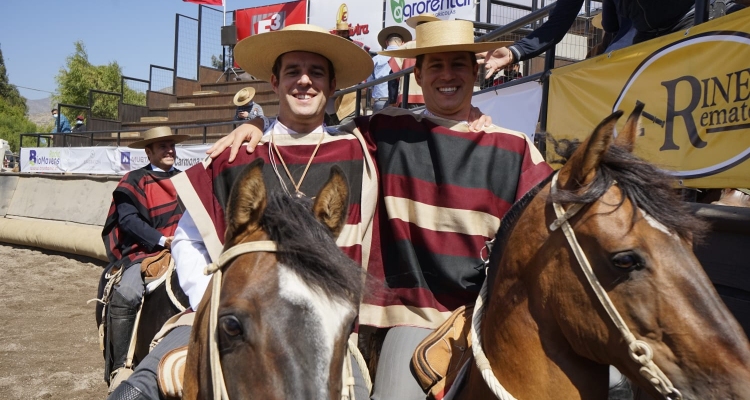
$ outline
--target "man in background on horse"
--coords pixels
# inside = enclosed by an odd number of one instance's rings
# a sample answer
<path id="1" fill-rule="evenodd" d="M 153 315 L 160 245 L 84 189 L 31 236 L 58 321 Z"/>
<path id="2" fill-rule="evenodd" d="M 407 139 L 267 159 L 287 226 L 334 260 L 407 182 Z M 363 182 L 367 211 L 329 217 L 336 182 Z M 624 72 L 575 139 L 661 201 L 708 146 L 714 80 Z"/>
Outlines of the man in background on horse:
<path id="1" fill-rule="evenodd" d="M 318 192 L 329 178 L 331 166 L 336 165 L 342 169 L 349 183 L 349 212 L 345 225 L 336 242 L 351 259 L 366 264 L 369 248 L 363 244 L 373 218 L 376 191 L 374 166 L 363 138 L 324 125 L 325 105 L 336 88 L 347 87 L 361 82 L 372 72 L 373 66 L 370 55 L 351 41 L 332 35 L 323 28 L 301 24 L 287 27 L 282 30 L 249 37 L 237 44 L 234 55 L 242 68 L 260 79 L 269 81 L 279 97 L 279 113 L 276 121 L 266 130 L 261 150 L 251 154 L 243 151 L 237 163 L 229 165 L 229 151 L 209 162 L 196 165 L 174 179 L 175 186 L 186 209 L 176 230 L 172 250 L 181 287 L 188 296 L 192 310 L 197 310 L 211 278 L 204 274 L 205 265 L 218 259 L 223 247 L 225 227 L 224 211 L 231 187 L 246 165 L 259 158 L 264 160 L 265 183 L 269 188 L 286 191 L 290 196 L 307 196 Z M 111 395 L 109 399 L 159 399 L 157 379 L 159 360 L 170 351 L 188 344 L 191 327 L 178 326 L 169 332 L 138 366 L 132 376 Z"/>
<path id="2" fill-rule="evenodd" d="M 423 91 L 426 107 L 425 112 L 415 113 L 399 108 L 387 108 L 374 116 L 355 119 L 355 124 L 341 128 L 363 134 L 377 167 L 379 192 L 370 255 L 367 266 L 370 292 L 360 308 L 359 323 L 374 328 L 389 328 L 379 358 L 372 399 L 422 399 L 426 396 L 410 371 L 411 358 L 418 343 L 444 322 L 455 308 L 474 302 L 485 277 L 481 252 L 486 242 L 493 238 L 510 206 L 550 174 L 551 170 L 526 135 L 491 125 L 472 130 L 472 94 L 478 71 L 475 53 L 502 45 L 498 43 L 474 43 L 473 24 L 467 21 L 436 21 L 418 25 L 415 48 L 382 52 L 386 56 L 416 59 L 415 76 Z M 224 145 L 248 139 L 257 140 L 257 132 L 244 125 L 220 143 Z"/>
<path id="3" fill-rule="evenodd" d="M 106 288 L 114 289 L 104 298 L 106 323 L 105 356 L 105 378 L 113 391 L 124 378 L 132 368 L 132 359 L 128 359 L 128 353 L 135 336 L 134 325 L 144 294 L 144 282 L 140 266 L 144 259 L 170 249 L 177 223 L 183 212 L 183 208 L 178 202 L 176 192 L 170 178 L 180 172 L 174 166 L 176 158 L 175 144 L 187 139 L 189 135 L 173 135 L 169 127 L 156 127 L 145 132 L 144 139 L 131 144 L 130 148 L 145 149 L 150 165 L 128 173 L 121 179 L 113 193 L 113 199 L 103 231 L 103 237 L 110 264 L 105 270 L 100 283 L 99 295 L 101 299 Z M 97 319 L 103 316 L 98 310 Z"/>

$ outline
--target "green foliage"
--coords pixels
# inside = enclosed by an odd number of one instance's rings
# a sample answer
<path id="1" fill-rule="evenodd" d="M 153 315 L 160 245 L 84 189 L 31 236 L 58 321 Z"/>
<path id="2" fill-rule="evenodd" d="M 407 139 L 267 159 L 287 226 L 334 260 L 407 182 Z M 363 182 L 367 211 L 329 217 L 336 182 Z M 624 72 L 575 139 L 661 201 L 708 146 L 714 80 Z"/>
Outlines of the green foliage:
<path id="1" fill-rule="evenodd" d="M 55 78 L 58 84 L 57 95 L 52 96 L 53 104 L 60 103 L 85 106 L 89 106 L 89 90 L 93 89 L 110 92 L 120 92 L 122 72 L 120 66 L 115 62 L 99 66 L 93 65 L 89 62 L 84 43 L 80 41 L 74 42 L 75 52 L 66 58 L 66 67 L 61 69 Z M 93 101 L 91 113 L 94 118 L 118 119 L 118 106 L 119 96 L 108 94 L 94 93 L 92 97 Z M 67 109 L 63 106 L 62 111 L 72 122 L 81 110 Z"/>
<path id="2" fill-rule="evenodd" d="M 34 133 L 40 131 L 38 127 L 25 116 L 25 108 L 18 105 L 12 104 L 5 97 L 0 97 L 0 138 L 7 140 L 13 152 L 19 151 L 19 133 Z M 36 145 L 36 140 L 32 138 L 24 138 L 24 146 L 32 147 Z"/>
<path id="3" fill-rule="evenodd" d="M 16 86 L 9 83 L 2 53 L 0 49 L 0 138 L 7 140 L 13 152 L 19 151 L 19 133 L 32 133 L 39 132 L 39 128 L 26 117 L 27 109 L 26 101 L 20 94 Z M 31 146 L 35 145 L 35 140 L 27 137 L 24 141 L 24 146 Z"/>
<path id="4" fill-rule="evenodd" d="M 221 56 L 212 55 L 211 58 L 211 65 L 215 68 L 220 70 L 223 69 L 224 65 L 223 61 Z"/>

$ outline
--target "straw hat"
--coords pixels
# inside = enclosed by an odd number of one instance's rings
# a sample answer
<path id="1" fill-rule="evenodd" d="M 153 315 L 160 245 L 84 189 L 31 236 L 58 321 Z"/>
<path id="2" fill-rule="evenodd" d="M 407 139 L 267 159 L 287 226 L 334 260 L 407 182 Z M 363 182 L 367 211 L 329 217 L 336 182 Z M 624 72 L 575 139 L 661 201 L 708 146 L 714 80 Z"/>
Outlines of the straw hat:
<path id="1" fill-rule="evenodd" d="M 380 55 L 404 58 L 414 58 L 420 55 L 426 54 L 447 52 L 464 51 L 475 53 L 492 50 L 500 47 L 504 47 L 514 43 L 509 41 L 501 42 L 474 42 L 474 30 L 472 21 L 454 20 L 443 20 L 430 23 L 422 24 L 416 27 L 416 44 L 414 48 L 379 52 Z"/>
<path id="2" fill-rule="evenodd" d="M 402 38 L 403 42 L 407 42 L 412 40 L 412 34 L 405 28 L 396 25 L 396 26 L 387 27 L 380 31 L 377 38 L 378 42 L 384 50 L 387 46 L 387 40 L 389 36 L 393 35 L 397 35 Z"/>
<path id="3" fill-rule="evenodd" d="M 338 21 L 336 25 L 335 30 L 340 31 L 349 31 L 350 28 L 349 27 L 348 23 L 344 21 Z"/>
<path id="4" fill-rule="evenodd" d="M 601 11 L 592 17 L 591 21 L 591 25 L 598 29 L 603 29 L 602 20 L 603 14 Z"/>
<path id="5" fill-rule="evenodd" d="M 344 88 L 360 83 L 372 73 L 374 66 L 369 54 L 351 41 L 335 35 L 331 34 L 326 30 L 317 26 L 305 24 L 296 24 L 285 27 L 281 30 L 268 32 L 250 36 L 242 40 L 235 46 L 234 53 L 235 59 L 242 69 L 259 79 L 270 82 L 273 66 L 277 58 L 284 53 L 295 51 L 301 51 L 319 54 L 331 61 L 334 66 L 337 88 Z"/>
<path id="6" fill-rule="evenodd" d="M 411 28 L 415 29 L 419 24 L 429 22 L 441 21 L 441 19 L 437 17 L 434 13 L 428 12 L 419 15 L 408 18 L 405 22 Z"/>
<path id="7" fill-rule="evenodd" d="M 177 144 L 190 138 L 190 135 L 176 135 L 172 134 L 171 128 L 164 126 L 160 126 L 147 130 L 143 135 L 143 139 L 133 143 L 127 147 L 138 149 L 142 149 L 153 143 L 170 140 Z"/>
<path id="8" fill-rule="evenodd" d="M 256 92 L 255 88 L 251 87 L 245 87 L 238 91 L 235 95 L 233 99 L 233 103 L 237 106 L 243 106 L 249 103 L 253 99 Z"/>

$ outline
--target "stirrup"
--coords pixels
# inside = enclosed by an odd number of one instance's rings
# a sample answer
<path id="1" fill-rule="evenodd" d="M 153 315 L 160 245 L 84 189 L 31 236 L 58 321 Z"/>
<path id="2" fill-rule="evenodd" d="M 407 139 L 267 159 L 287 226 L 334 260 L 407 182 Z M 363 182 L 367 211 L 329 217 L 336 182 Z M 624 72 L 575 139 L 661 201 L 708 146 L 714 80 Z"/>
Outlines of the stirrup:
<path id="1" fill-rule="evenodd" d="M 108 394 L 111 394 L 120 384 L 128 379 L 133 373 L 133 369 L 126 367 L 120 367 L 110 374 L 110 385 L 108 390 Z"/>

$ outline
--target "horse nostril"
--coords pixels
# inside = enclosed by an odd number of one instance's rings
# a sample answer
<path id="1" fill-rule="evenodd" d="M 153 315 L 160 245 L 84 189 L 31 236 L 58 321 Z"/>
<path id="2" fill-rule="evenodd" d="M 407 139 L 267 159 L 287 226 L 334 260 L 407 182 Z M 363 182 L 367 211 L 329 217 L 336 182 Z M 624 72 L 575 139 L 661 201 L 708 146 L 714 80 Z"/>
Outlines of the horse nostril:
<path id="1" fill-rule="evenodd" d="M 242 326 L 238 319 L 234 315 L 225 316 L 221 317 L 220 322 L 220 327 L 228 336 L 233 337 L 240 336 L 242 333 Z"/>

